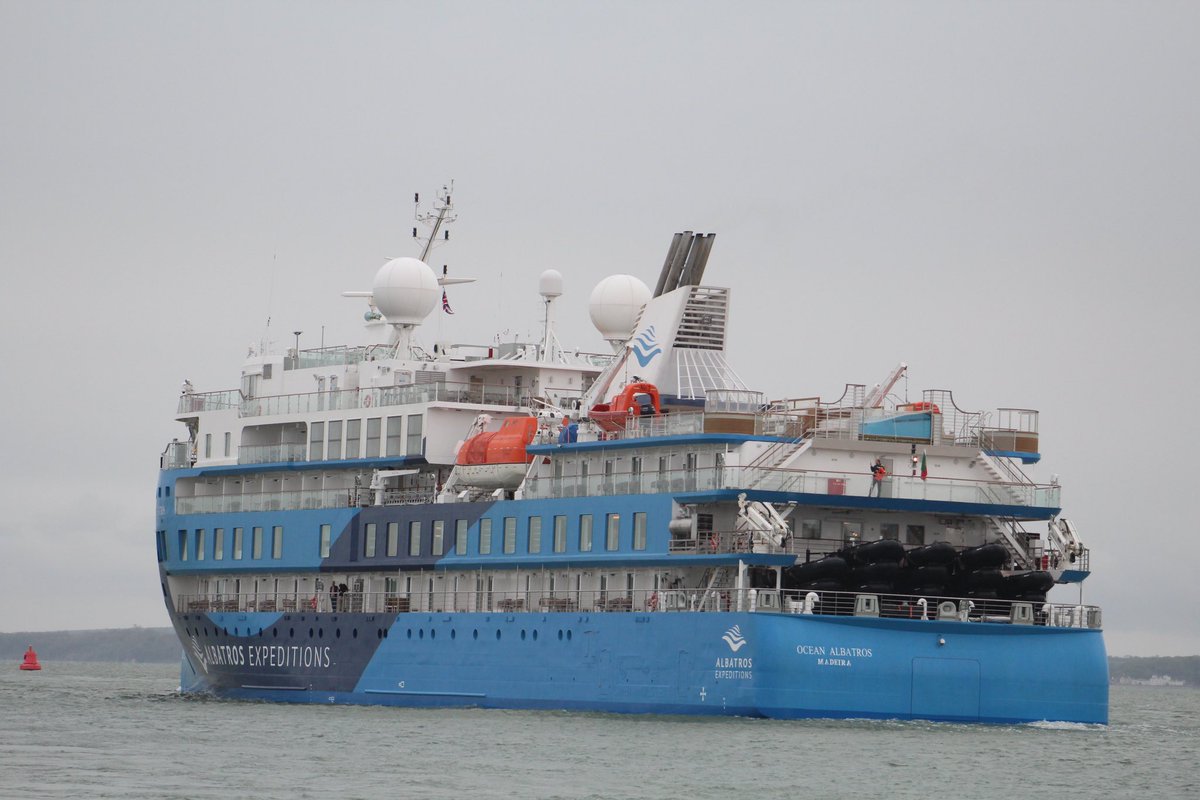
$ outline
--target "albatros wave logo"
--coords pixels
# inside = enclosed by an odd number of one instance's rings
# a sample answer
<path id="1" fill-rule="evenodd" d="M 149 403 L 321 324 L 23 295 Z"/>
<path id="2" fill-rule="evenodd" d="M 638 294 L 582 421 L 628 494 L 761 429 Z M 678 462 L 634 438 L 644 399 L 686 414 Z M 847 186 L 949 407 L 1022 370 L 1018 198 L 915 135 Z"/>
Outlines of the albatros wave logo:
<path id="1" fill-rule="evenodd" d="M 197 662 L 198 661 L 204 672 L 207 674 L 208 670 L 207 659 L 206 655 L 202 647 L 194 635 L 190 637 L 191 648 Z"/>
<path id="2" fill-rule="evenodd" d="M 736 653 L 746 644 L 746 640 L 741 633 L 739 625 L 735 625 L 726 631 L 722 638 L 730 648 L 732 652 Z"/>
<path id="3" fill-rule="evenodd" d="M 645 367 L 657 356 L 663 352 L 657 341 L 655 327 L 652 325 L 635 337 L 632 350 L 640 366 Z"/>

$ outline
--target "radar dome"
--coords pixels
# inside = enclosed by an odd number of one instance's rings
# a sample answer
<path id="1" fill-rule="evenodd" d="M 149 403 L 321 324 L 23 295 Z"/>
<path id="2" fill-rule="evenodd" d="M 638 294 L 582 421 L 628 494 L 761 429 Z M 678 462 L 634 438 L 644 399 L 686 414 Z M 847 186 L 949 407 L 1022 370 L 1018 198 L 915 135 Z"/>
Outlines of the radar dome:
<path id="1" fill-rule="evenodd" d="M 439 287 L 435 273 L 428 265 L 416 258 L 402 257 L 390 260 L 381 267 L 374 278 L 373 299 L 375 305 L 389 323 L 396 324 L 418 325 L 434 310 L 439 298 Z"/>
<path id="2" fill-rule="evenodd" d="M 557 270 L 549 269 L 542 273 L 539 279 L 539 293 L 545 298 L 557 297 L 563 295 L 563 276 Z"/>
<path id="3" fill-rule="evenodd" d="M 605 339 L 611 341 L 626 341 L 632 333 L 641 309 L 651 297 L 651 291 L 644 282 L 631 275 L 621 274 L 606 277 L 594 288 L 589 299 L 589 314 L 594 325 Z"/>

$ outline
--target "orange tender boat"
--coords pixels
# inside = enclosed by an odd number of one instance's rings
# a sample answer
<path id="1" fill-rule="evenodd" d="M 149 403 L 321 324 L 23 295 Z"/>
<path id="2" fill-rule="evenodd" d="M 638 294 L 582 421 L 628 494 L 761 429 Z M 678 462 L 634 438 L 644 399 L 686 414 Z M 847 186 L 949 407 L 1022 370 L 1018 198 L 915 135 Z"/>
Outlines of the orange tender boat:
<path id="1" fill-rule="evenodd" d="M 519 485 L 525 474 L 531 458 L 526 451 L 526 446 L 532 442 L 538 428 L 538 420 L 534 417 L 505 418 L 499 431 L 483 432 L 471 437 L 461 446 L 456 459 L 456 467 L 464 483 L 484 488 L 514 488 Z"/>
<path id="2" fill-rule="evenodd" d="M 619 431 L 625 428 L 628 417 L 661 413 L 660 395 L 656 385 L 645 382 L 637 382 L 626 385 L 608 404 L 596 404 L 589 413 L 589 417 L 605 431 Z M 649 402 L 640 402 L 636 399 L 638 395 L 646 395 Z"/>

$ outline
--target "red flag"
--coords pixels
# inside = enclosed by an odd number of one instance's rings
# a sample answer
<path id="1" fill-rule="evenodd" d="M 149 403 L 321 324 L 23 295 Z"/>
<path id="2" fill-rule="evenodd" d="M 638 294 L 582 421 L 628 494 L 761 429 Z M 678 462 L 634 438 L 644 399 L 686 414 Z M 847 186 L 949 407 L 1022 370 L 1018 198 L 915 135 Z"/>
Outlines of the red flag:
<path id="1" fill-rule="evenodd" d="M 921 470 L 921 479 L 924 480 L 928 477 L 928 473 L 926 457 L 926 451 L 923 450 L 920 464 Z"/>

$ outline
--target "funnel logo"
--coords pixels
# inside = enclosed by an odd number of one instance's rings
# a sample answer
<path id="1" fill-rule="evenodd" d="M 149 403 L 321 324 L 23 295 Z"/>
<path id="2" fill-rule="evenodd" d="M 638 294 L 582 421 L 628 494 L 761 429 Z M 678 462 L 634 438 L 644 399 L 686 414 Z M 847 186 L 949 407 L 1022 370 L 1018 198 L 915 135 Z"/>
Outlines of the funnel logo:
<path id="1" fill-rule="evenodd" d="M 662 349 L 658 344 L 655 333 L 655 327 L 651 325 L 634 339 L 634 343 L 631 348 L 640 366 L 645 367 L 657 356 L 662 353 Z"/>
<path id="2" fill-rule="evenodd" d="M 196 661 L 198 662 L 206 675 L 208 671 L 207 658 L 203 648 L 199 643 L 194 635 L 190 637 L 191 648 Z"/>
<path id="3" fill-rule="evenodd" d="M 739 625 L 735 625 L 727 630 L 722 638 L 734 653 L 738 652 L 746 643 L 746 639 L 742 636 Z"/>

